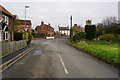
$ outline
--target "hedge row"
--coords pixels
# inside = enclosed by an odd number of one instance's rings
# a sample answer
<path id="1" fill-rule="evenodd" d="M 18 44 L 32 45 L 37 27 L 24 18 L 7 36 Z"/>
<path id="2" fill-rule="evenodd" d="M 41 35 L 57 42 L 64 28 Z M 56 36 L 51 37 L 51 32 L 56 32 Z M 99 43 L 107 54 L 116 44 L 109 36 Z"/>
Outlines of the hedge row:
<path id="1" fill-rule="evenodd" d="M 38 34 L 34 33 L 30 33 L 32 34 L 34 38 L 44 38 L 46 36 L 43 34 L 36 33 Z"/>

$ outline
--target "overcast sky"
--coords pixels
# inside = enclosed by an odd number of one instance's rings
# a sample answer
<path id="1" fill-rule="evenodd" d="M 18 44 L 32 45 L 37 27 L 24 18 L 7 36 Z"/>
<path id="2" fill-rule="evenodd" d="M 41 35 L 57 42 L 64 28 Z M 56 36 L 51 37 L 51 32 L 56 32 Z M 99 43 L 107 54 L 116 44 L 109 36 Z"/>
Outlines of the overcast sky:
<path id="1" fill-rule="evenodd" d="M 69 19 L 71 14 L 73 17 L 73 24 L 77 24 L 82 26 L 83 28 L 87 19 L 91 19 L 94 25 L 95 24 L 99 23 L 106 17 L 108 17 L 113 16 L 118 17 L 118 0 L 103 0 L 105 1 L 99 0 L 94 0 L 88 1 L 90 0 L 84 0 L 84 2 L 81 0 L 74 0 L 74 3 L 73 0 L 49 0 L 49 3 L 48 0 L 41 1 L 35 0 L 16 0 L 1 0 L 0 4 L 2 5 L 9 11 L 13 14 L 18 15 L 18 16 L 20 19 L 24 19 L 25 17 L 25 11 L 24 7 L 25 5 L 29 5 L 30 7 L 31 8 L 27 9 L 27 19 L 30 19 L 32 22 L 32 28 L 34 28 L 38 25 L 40 25 L 41 21 L 44 21 L 46 24 L 51 23 L 52 27 L 54 27 L 56 31 L 57 29 L 58 31 L 58 25 L 63 26 L 69 26 L 70 22 L 71 21 Z"/>

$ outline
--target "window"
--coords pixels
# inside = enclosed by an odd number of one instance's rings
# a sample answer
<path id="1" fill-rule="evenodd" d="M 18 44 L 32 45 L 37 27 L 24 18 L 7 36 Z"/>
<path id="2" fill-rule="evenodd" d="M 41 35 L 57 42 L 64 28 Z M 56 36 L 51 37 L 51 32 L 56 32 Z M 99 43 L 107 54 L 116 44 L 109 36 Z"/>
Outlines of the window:
<path id="1" fill-rule="evenodd" d="M 50 33 L 48 33 L 48 37 L 50 37 Z"/>
<path id="2" fill-rule="evenodd" d="M 4 35 L 4 40 L 8 40 L 8 32 L 5 32 Z"/>
<path id="3" fill-rule="evenodd" d="M 8 16 L 2 15 L 3 18 L 5 23 L 8 24 L 9 19 Z"/>

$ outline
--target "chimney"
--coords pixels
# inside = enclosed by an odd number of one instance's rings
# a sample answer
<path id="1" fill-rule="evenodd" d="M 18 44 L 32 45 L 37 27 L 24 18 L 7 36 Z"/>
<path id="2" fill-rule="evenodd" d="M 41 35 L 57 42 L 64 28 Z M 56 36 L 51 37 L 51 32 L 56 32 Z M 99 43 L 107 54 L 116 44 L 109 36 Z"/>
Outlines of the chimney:
<path id="1" fill-rule="evenodd" d="M 41 21 L 41 25 L 45 24 L 43 23 L 45 22 Z"/>
<path id="2" fill-rule="evenodd" d="M 77 26 L 77 24 L 74 24 L 74 26 Z"/>
<path id="3" fill-rule="evenodd" d="M 52 24 L 49 23 L 48 25 L 50 26 Z"/>

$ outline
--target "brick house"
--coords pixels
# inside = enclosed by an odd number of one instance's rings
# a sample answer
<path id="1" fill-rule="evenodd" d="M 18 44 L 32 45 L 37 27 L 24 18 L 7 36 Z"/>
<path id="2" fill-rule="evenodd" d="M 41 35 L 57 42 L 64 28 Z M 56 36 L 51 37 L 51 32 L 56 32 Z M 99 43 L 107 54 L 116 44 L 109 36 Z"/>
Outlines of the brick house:
<path id="1" fill-rule="evenodd" d="M 0 4 L 0 41 L 5 42 L 10 41 L 14 41 L 14 21 L 15 19 L 13 15 L 2 6 Z"/>
<path id="2" fill-rule="evenodd" d="M 79 32 L 86 32 L 79 26 L 76 25 L 78 24 L 74 24 L 74 26 L 72 28 L 73 32 L 73 36 Z"/>
<path id="3" fill-rule="evenodd" d="M 26 20 L 26 26 L 25 24 L 25 20 L 19 20 L 20 24 L 17 25 L 17 32 L 25 32 L 24 29 L 24 27 L 28 27 L 28 31 L 26 31 L 31 33 L 32 32 L 31 25 L 31 20 Z"/>
<path id="4" fill-rule="evenodd" d="M 60 33 L 66 35 L 70 35 L 69 25 L 68 27 L 62 27 L 58 26 L 59 30 Z"/>
<path id="5" fill-rule="evenodd" d="M 35 33 L 38 33 L 46 35 L 45 36 L 45 38 L 50 37 L 54 37 L 54 28 L 52 28 L 50 24 L 46 25 L 46 23 L 45 25 L 43 21 L 42 21 L 40 26 L 37 26 L 35 29 Z"/>
<path id="6" fill-rule="evenodd" d="M 75 25 L 71 28 L 74 29 L 75 31 L 86 32 L 79 26 L 77 26 L 77 24 L 73 24 Z"/>

